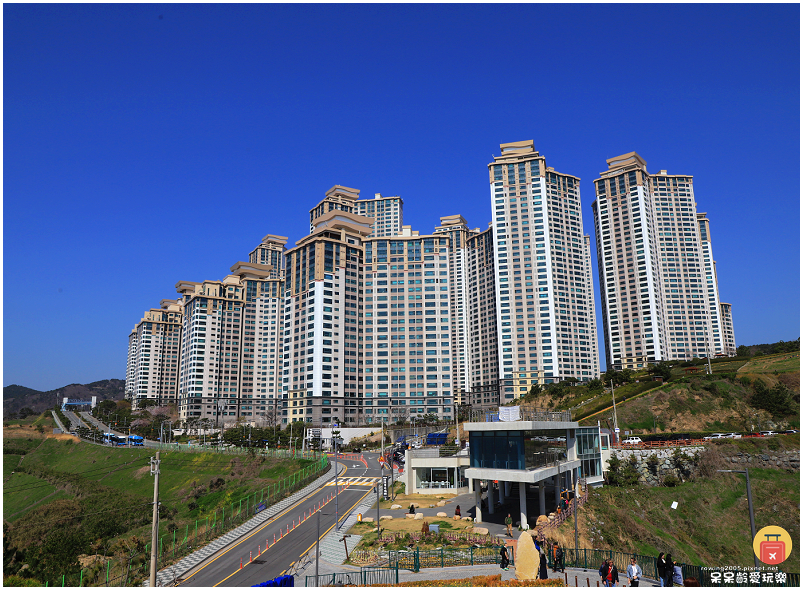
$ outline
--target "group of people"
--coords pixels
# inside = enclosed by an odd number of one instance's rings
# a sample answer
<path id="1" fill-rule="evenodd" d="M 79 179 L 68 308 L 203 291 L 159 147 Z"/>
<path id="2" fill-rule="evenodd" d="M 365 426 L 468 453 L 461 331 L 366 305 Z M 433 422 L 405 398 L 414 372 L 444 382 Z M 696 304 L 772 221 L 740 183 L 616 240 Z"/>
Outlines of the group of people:
<path id="1" fill-rule="evenodd" d="M 661 552 L 658 557 L 656 563 L 657 572 L 661 586 L 671 587 L 677 584 L 687 586 L 700 586 L 694 578 L 683 579 L 681 567 L 673 562 L 671 555 Z M 598 571 L 605 587 L 616 587 L 619 582 L 618 571 L 612 559 L 605 560 Z M 635 558 L 631 557 L 626 573 L 632 587 L 638 587 L 643 573 Z"/>

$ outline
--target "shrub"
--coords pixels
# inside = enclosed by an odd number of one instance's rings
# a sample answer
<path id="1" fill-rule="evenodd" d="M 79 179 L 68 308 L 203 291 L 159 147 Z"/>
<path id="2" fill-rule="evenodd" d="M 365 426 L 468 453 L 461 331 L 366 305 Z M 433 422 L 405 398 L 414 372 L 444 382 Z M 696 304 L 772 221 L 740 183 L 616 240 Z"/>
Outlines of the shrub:
<path id="1" fill-rule="evenodd" d="M 663 479 L 664 486 L 669 487 L 674 487 L 678 485 L 680 481 L 677 477 L 671 474 L 667 474 Z"/>

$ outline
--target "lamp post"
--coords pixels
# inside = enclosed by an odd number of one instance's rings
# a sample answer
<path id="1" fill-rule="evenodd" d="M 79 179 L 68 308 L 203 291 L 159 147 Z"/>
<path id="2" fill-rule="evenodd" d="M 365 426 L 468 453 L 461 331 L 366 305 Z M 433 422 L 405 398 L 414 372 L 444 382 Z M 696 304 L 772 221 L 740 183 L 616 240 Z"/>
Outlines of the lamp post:
<path id="1" fill-rule="evenodd" d="M 751 541 L 755 539 L 756 533 L 754 518 L 754 514 L 751 490 L 749 475 L 749 469 L 747 468 L 743 470 L 716 470 L 718 472 L 746 474 L 746 487 L 748 502 L 749 514 L 751 533 Z M 759 559 L 754 555 L 754 563 L 756 568 L 759 568 Z"/>

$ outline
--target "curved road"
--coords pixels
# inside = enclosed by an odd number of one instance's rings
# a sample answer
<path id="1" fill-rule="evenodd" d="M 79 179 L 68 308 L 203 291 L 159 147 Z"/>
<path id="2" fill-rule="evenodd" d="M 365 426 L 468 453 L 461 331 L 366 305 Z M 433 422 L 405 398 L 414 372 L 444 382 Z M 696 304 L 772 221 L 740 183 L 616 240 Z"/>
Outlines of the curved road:
<path id="1" fill-rule="evenodd" d="M 271 519 L 182 576 L 179 586 L 230 587 L 241 586 L 248 587 L 272 579 L 286 572 L 295 563 L 309 553 L 314 557 L 318 519 L 320 537 L 334 527 L 336 519 L 333 479 L 331 482 Z M 375 495 L 374 487 L 381 475 L 376 453 L 364 454 L 365 462 L 340 458 L 340 463 L 347 468 L 339 477 L 338 511 L 340 523 L 370 494 Z M 323 502 L 321 510 L 313 511 Z M 250 551 L 254 557 L 250 563 Z M 259 544 L 262 552 L 258 555 Z"/>

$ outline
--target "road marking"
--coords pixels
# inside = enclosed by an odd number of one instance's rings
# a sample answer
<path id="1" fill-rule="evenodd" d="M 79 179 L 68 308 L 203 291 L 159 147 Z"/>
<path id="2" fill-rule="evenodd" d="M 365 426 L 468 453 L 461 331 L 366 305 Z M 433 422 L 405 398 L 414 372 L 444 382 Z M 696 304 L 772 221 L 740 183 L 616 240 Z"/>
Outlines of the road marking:
<path id="1" fill-rule="evenodd" d="M 345 511 L 339 519 L 320 535 L 319 539 L 321 539 L 336 526 L 337 523 L 349 516 L 349 513 L 353 511 L 363 500 L 368 495 L 373 491 L 369 490 L 360 498 L 356 502 L 350 509 Z M 249 565 L 249 563 L 245 563 L 241 569 L 237 569 L 231 574 L 213 586 L 216 587 Z M 316 545 L 316 541 L 297 558 L 300 559 L 308 553 Z M 280 575 L 284 575 L 288 568 L 282 571 Z"/>
<path id="2" fill-rule="evenodd" d="M 340 486 L 346 485 L 357 486 L 369 485 L 370 486 L 381 479 L 378 477 L 339 477 Z M 334 486 L 336 485 L 335 481 L 331 481 L 323 485 L 326 486 Z"/>
<path id="3" fill-rule="evenodd" d="M 205 564 L 187 577 L 181 582 L 181 585 L 190 578 L 215 561 L 242 543 L 260 532 L 275 520 L 295 508 L 297 504 L 305 500 L 305 498 L 272 517 L 266 521 L 255 530 L 246 536 L 242 538 L 237 542 Z M 347 469 L 345 465 L 345 474 Z M 226 580 L 222 580 L 220 583 Z"/>

